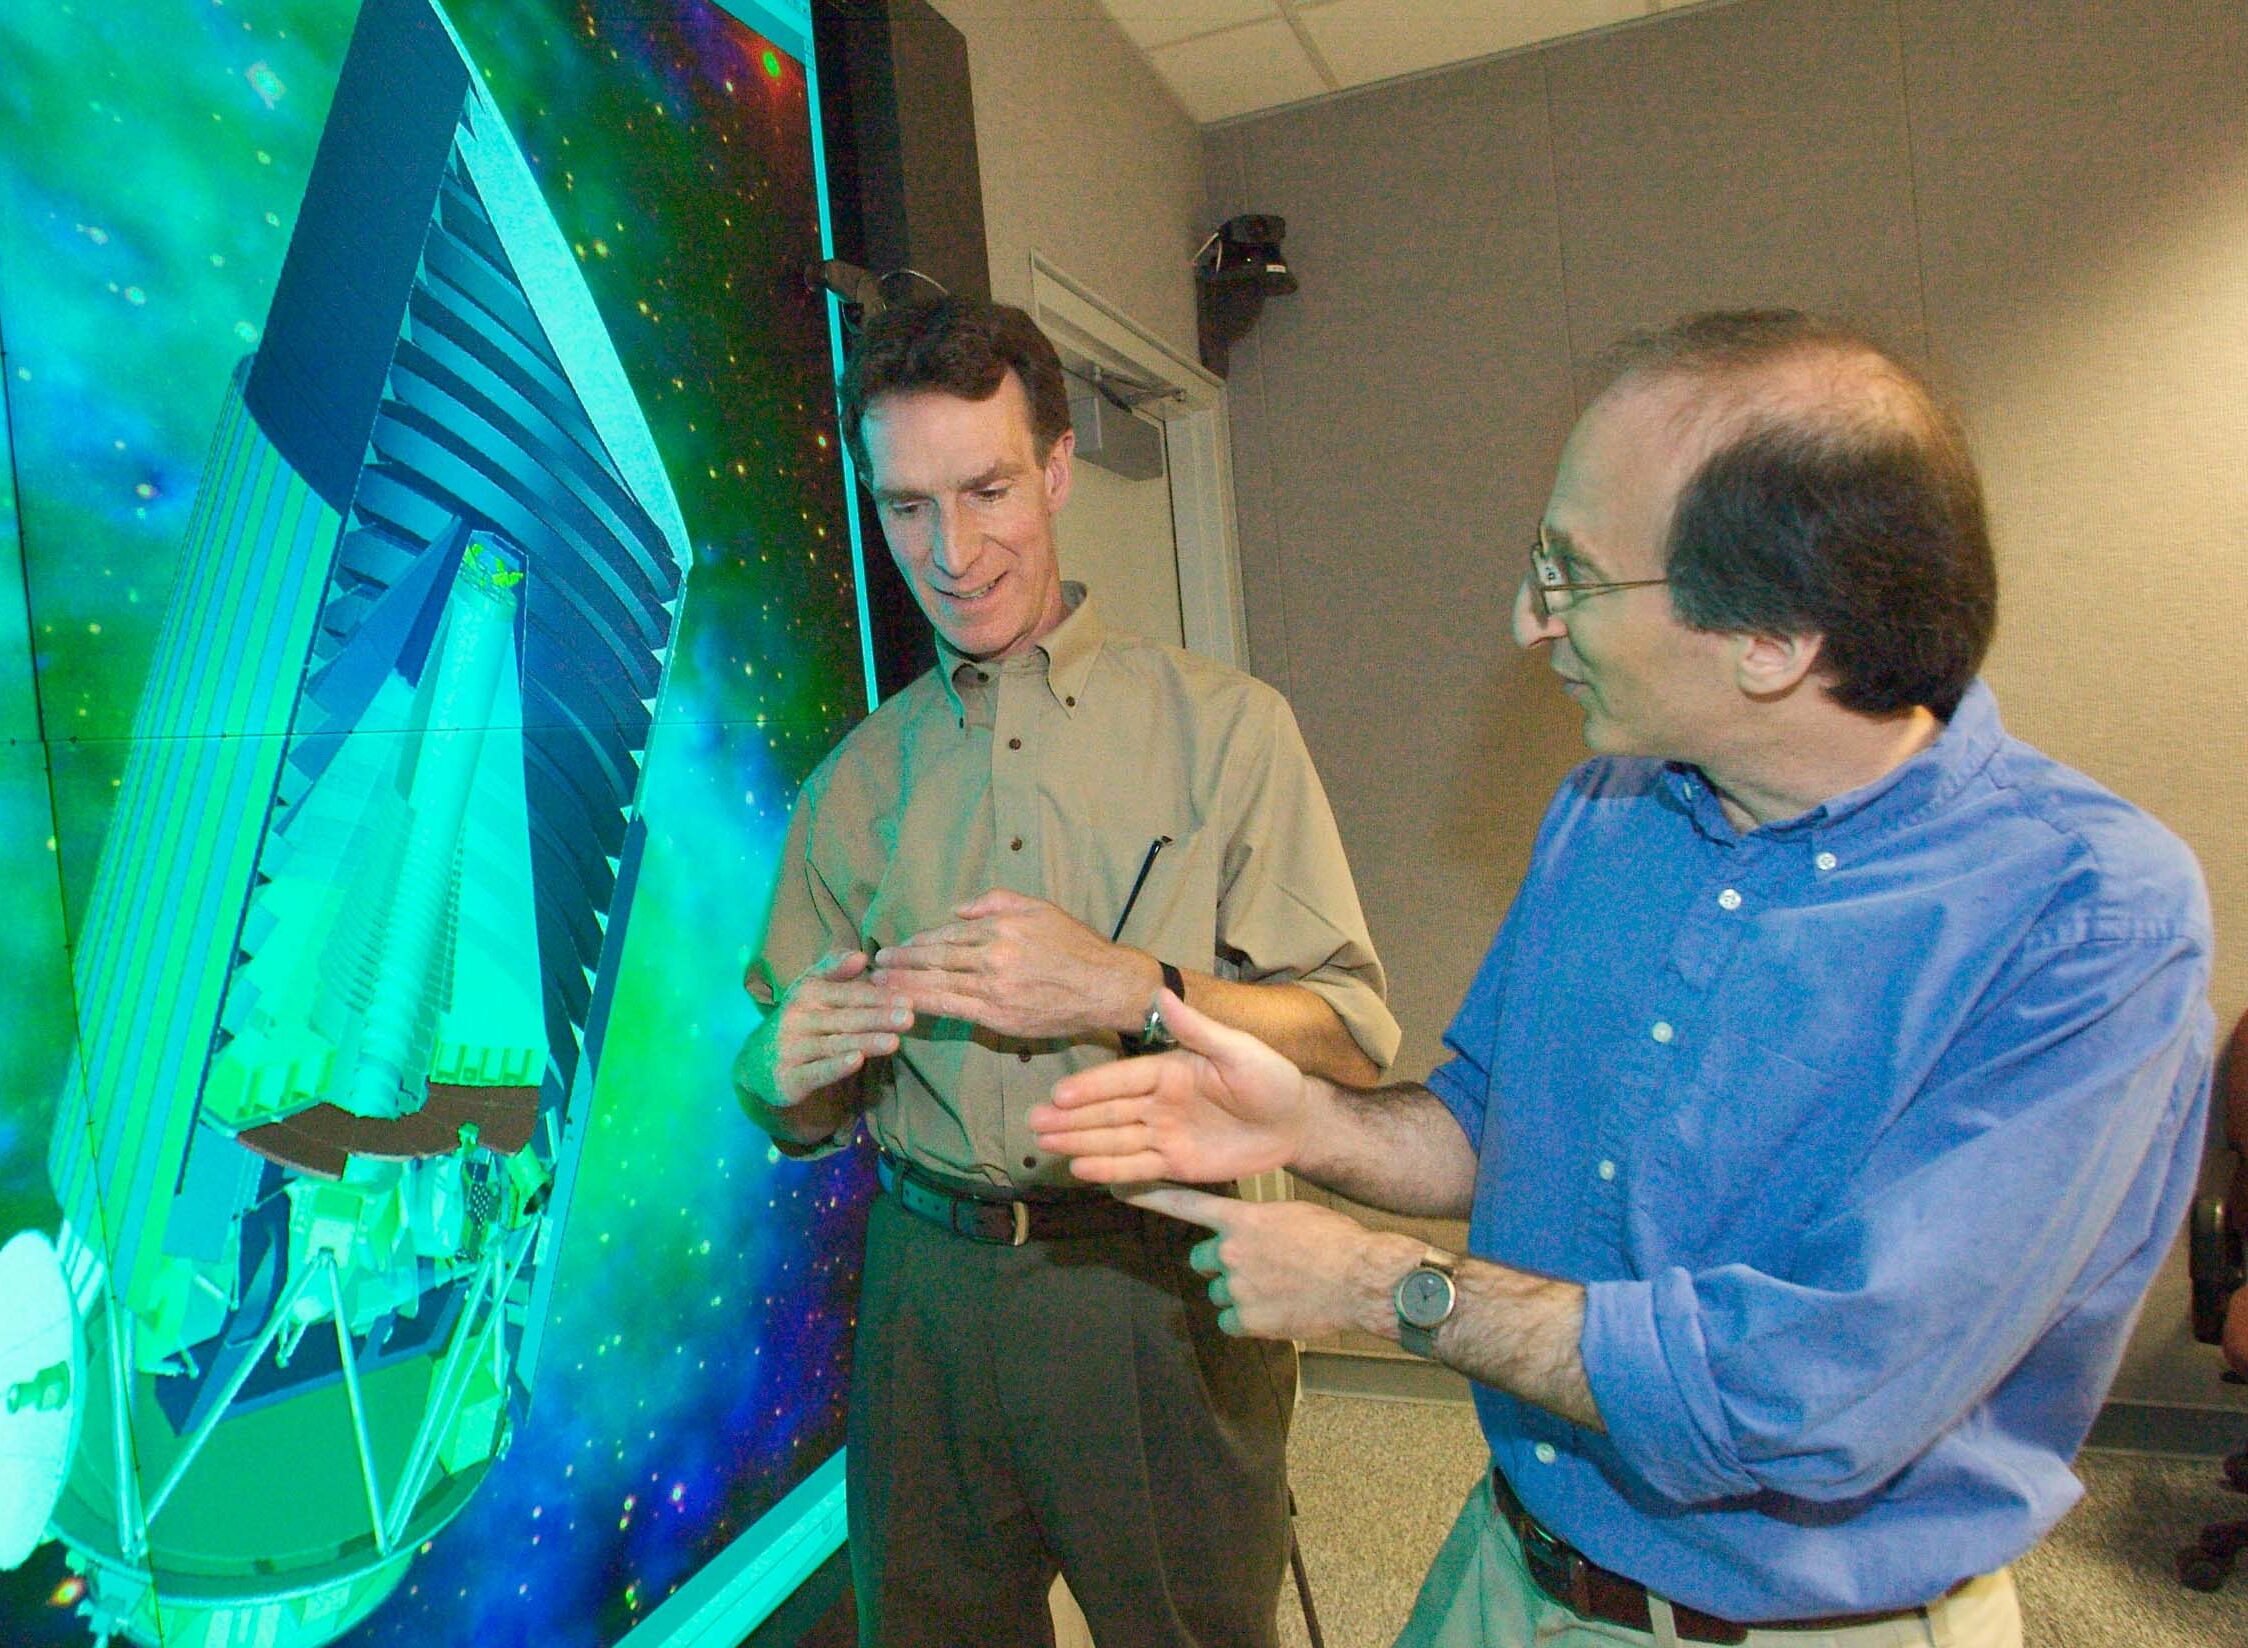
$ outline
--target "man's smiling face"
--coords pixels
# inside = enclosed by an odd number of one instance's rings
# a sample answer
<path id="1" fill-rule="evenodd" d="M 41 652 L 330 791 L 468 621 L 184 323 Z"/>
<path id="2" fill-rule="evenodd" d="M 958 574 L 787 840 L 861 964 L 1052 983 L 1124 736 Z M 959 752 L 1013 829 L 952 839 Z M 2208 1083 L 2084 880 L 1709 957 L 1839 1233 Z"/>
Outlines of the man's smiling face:
<path id="1" fill-rule="evenodd" d="M 1694 630 L 1679 620 L 1661 584 L 1572 594 L 1547 618 L 1538 617 L 1525 582 L 1516 595 L 1514 623 L 1518 645 L 1549 648 L 1549 662 L 1584 713 L 1583 739 L 1595 753 L 1657 756 L 1694 762 L 1706 758 L 1738 709 L 1728 684 L 1733 638 Z M 1672 386 L 1612 389 L 1588 410 L 1567 443 L 1542 524 L 1560 576 L 1570 582 L 1618 582 L 1664 578 L 1668 532 L 1678 493 L 1705 445 L 1679 417 Z"/>
<path id="2" fill-rule="evenodd" d="M 885 539 L 926 617 L 954 651 L 982 661 L 1016 656 L 1035 644 L 1065 617 L 1053 521 L 1069 494 L 1074 435 L 1064 432 L 1044 455 L 1039 454 L 1029 404 L 1020 380 L 1010 370 L 994 394 L 977 402 L 934 390 L 880 395 L 868 409 L 862 424 L 870 481 Z"/>

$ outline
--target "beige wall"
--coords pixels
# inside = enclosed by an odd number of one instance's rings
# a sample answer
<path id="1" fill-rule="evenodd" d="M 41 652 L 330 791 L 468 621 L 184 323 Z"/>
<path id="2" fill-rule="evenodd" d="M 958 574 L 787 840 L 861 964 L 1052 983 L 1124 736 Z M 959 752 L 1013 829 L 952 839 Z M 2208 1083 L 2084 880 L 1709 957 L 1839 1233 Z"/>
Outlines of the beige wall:
<path id="1" fill-rule="evenodd" d="M 1095 0 L 931 0 L 967 40 L 994 297 L 1022 305 L 1029 300 L 1028 254 L 1035 250 L 1191 358 L 1196 346 L 1191 258 L 1204 227 L 1203 155 L 1198 130 Z"/>
<path id="2" fill-rule="evenodd" d="M 1303 293 L 1274 303 L 1235 361 L 1233 409 L 1253 656 L 1293 696 L 1332 790 L 1407 1028 L 1407 1074 L 1439 1057 L 1438 1033 L 1515 882 L 1555 775 L 1578 754 L 1571 710 L 1506 640 L 1510 588 L 1594 353 L 1621 330 L 1695 307 L 1788 302 L 1854 317 L 1930 365 L 1963 404 L 1987 479 L 2002 560 L 2002 630 L 1988 670 L 2011 728 L 2149 808 L 2196 848 L 2218 905 L 2217 1007 L 2227 1022 L 2248 1005 L 2248 101 L 2248 8 L 2229 0 L 2054 7 L 2042 0 L 1744 0 L 1215 130 L 1208 143 L 1213 212 L 1283 212 Z"/>

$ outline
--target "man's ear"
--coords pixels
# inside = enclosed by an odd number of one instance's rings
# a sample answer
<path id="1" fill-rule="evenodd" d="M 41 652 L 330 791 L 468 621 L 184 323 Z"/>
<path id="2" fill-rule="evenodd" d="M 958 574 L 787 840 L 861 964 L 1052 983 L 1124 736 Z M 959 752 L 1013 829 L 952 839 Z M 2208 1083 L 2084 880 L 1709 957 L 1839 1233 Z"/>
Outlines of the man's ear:
<path id="1" fill-rule="evenodd" d="M 1073 485 L 1075 435 L 1073 430 L 1066 430 L 1055 439 L 1046 457 L 1042 472 L 1048 513 L 1058 512 L 1066 502 Z"/>
<path id="2" fill-rule="evenodd" d="M 1739 636 L 1735 660 L 1736 685 L 1750 698 L 1773 699 L 1794 690 L 1815 669 L 1823 649 L 1823 637 L 1817 634 L 1797 635 L 1750 633 Z"/>

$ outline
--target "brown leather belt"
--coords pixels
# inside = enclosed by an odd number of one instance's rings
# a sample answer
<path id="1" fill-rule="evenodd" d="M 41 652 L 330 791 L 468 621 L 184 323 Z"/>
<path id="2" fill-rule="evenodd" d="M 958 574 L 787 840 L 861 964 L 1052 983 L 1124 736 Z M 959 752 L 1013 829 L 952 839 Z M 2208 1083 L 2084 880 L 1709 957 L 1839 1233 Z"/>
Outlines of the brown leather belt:
<path id="1" fill-rule="evenodd" d="M 879 1182 L 909 1213 L 962 1237 L 991 1244 L 1017 1246 L 1030 1242 L 1115 1233 L 1140 1228 L 1148 1215 L 1104 1191 L 1065 1192 L 1049 1197 L 1008 1197 L 955 1190 L 885 1152 L 877 1156 Z"/>
<path id="2" fill-rule="evenodd" d="M 1653 1622 L 1646 1586 L 1595 1564 L 1547 1529 L 1521 1503 L 1501 1470 L 1492 1469 L 1494 1500 L 1500 1516 L 1515 1534 L 1532 1578 L 1549 1598 L 1583 1617 L 1651 1633 Z M 1674 1625 L 1681 1639 L 1714 1644 L 1742 1644 L 1752 1627 L 1673 1602 Z M 1865 1613 L 1755 1622 L 1757 1631 L 1835 1631 L 1922 1615 L 1926 1609 L 1913 1607 Z"/>

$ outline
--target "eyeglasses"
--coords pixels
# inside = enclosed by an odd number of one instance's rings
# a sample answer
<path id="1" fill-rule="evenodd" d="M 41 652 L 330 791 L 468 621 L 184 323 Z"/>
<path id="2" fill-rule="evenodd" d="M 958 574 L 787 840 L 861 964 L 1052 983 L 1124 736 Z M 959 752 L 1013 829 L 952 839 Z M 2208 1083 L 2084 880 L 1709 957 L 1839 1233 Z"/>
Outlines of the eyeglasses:
<path id="1" fill-rule="evenodd" d="M 1545 528 L 1541 522 L 1535 540 L 1529 548 L 1530 575 L 1527 581 L 1533 608 L 1541 623 L 1550 621 L 1570 608 L 1579 597 L 1615 590 L 1666 584 L 1669 578 L 1601 581 L 1573 581 L 1565 579 L 1549 545 Z"/>

